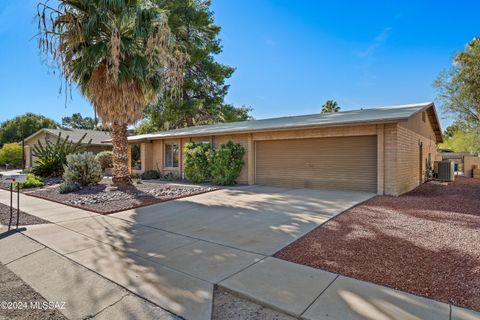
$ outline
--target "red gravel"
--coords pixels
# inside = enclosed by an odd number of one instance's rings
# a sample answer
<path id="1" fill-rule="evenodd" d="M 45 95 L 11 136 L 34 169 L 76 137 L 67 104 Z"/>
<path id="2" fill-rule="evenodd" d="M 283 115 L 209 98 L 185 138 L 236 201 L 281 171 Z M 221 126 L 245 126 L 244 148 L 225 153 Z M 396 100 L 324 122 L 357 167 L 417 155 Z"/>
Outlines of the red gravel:
<path id="1" fill-rule="evenodd" d="M 347 211 L 314 230 L 277 253 L 276 257 L 293 262 L 353 277 L 476 310 L 480 310 L 480 180 L 468 178 L 458 177 L 456 181 L 447 185 L 431 182 L 427 183 L 400 197 L 378 196 Z"/>

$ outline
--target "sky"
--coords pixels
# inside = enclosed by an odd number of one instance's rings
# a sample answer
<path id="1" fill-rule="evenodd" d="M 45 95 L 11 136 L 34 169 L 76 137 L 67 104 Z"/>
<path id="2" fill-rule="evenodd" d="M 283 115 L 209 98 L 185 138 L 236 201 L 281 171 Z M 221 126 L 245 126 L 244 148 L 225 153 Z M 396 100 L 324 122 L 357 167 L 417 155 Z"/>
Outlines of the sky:
<path id="1" fill-rule="evenodd" d="M 459 1 L 411 1 L 371 1 L 241 0 L 211 0 L 216 23 L 222 27 L 220 37 L 224 50 L 216 59 L 237 69 L 228 82 L 231 86 L 225 101 L 236 105 L 247 105 L 253 107 L 253 116 L 257 119 L 280 116 L 318 113 L 326 100 L 335 99 L 343 110 L 431 101 L 436 100 L 436 90 L 431 86 L 438 73 L 449 67 L 455 53 L 463 49 L 466 43 L 476 36 L 480 36 L 480 1 Z M 72 97 L 65 102 L 65 91 L 61 92 L 62 80 L 43 64 L 37 45 L 35 18 L 37 0 L 0 0 L 0 121 L 28 112 L 39 113 L 59 121 L 64 116 L 79 112 L 86 116 L 93 115 L 92 106 L 73 88 Z M 452 121 L 439 110 L 443 128 Z"/>

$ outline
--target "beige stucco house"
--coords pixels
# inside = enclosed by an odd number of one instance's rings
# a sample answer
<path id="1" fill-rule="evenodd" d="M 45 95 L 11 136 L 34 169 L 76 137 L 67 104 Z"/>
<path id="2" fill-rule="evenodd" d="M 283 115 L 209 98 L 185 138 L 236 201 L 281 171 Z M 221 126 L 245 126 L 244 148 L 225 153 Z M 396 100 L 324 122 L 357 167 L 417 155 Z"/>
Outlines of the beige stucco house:
<path id="1" fill-rule="evenodd" d="M 86 134 L 85 138 L 81 142 L 85 144 L 86 150 L 95 153 L 107 150 L 112 150 L 112 145 L 108 142 L 101 142 L 112 138 L 109 132 L 94 130 L 72 129 L 67 128 L 55 129 L 44 128 L 36 132 L 25 139 L 25 160 L 27 168 L 35 165 L 36 158 L 32 155 L 32 149 L 40 140 L 43 145 L 45 145 L 45 140 L 49 140 L 50 142 L 55 143 L 61 133 L 61 139 L 65 139 L 68 137 L 69 141 L 77 142 Z M 91 144 L 88 144 L 89 140 Z"/>
<path id="2" fill-rule="evenodd" d="M 208 142 L 215 148 L 229 139 L 244 146 L 247 152 L 244 158 L 245 164 L 237 182 L 240 183 L 292 187 L 363 191 L 381 194 L 398 195 L 413 189 L 425 180 L 427 159 L 435 160 L 437 144 L 442 142 L 441 128 L 433 103 L 421 103 L 409 105 L 364 109 L 334 113 L 297 116 L 200 126 L 129 137 L 129 144 L 140 144 L 142 167 L 141 171 L 157 169 L 163 173 L 174 172 L 183 177 L 183 145 L 189 141 Z"/>

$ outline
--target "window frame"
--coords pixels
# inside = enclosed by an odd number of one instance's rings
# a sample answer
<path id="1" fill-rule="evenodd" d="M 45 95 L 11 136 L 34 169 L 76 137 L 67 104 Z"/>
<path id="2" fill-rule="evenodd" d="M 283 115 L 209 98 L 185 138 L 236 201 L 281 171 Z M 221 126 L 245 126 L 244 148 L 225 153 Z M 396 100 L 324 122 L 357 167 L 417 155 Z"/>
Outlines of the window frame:
<path id="1" fill-rule="evenodd" d="M 180 165 L 180 144 L 178 143 L 165 143 L 164 146 L 164 158 L 163 165 L 164 163 L 164 168 L 169 169 L 179 169 Z M 176 146 L 177 160 L 176 167 L 174 164 L 174 156 L 175 152 L 173 151 L 174 149 L 175 151 L 174 146 Z M 172 146 L 172 151 L 170 157 L 168 154 L 167 150 L 168 146 Z M 167 163 L 167 159 L 169 158 L 171 165 L 170 167 Z"/>

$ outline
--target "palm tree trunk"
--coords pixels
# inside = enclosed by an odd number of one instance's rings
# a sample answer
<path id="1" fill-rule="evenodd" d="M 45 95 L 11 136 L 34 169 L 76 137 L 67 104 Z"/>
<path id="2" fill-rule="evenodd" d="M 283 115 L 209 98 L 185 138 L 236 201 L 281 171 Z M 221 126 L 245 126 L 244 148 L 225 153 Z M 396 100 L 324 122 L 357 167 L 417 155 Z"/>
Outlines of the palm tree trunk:
<path id="1" fill-rule="evenodd" d="M 114 185 L 118 186 L 122 186 L 131 184 L 129 173 L 128 152 L 128 141 L 127 139 L 128 135 L 127 124 L 121 124 L 114 122 L 112 125 L 112 134 L 113 156 L 113 174 L 112 181 Z"/>

